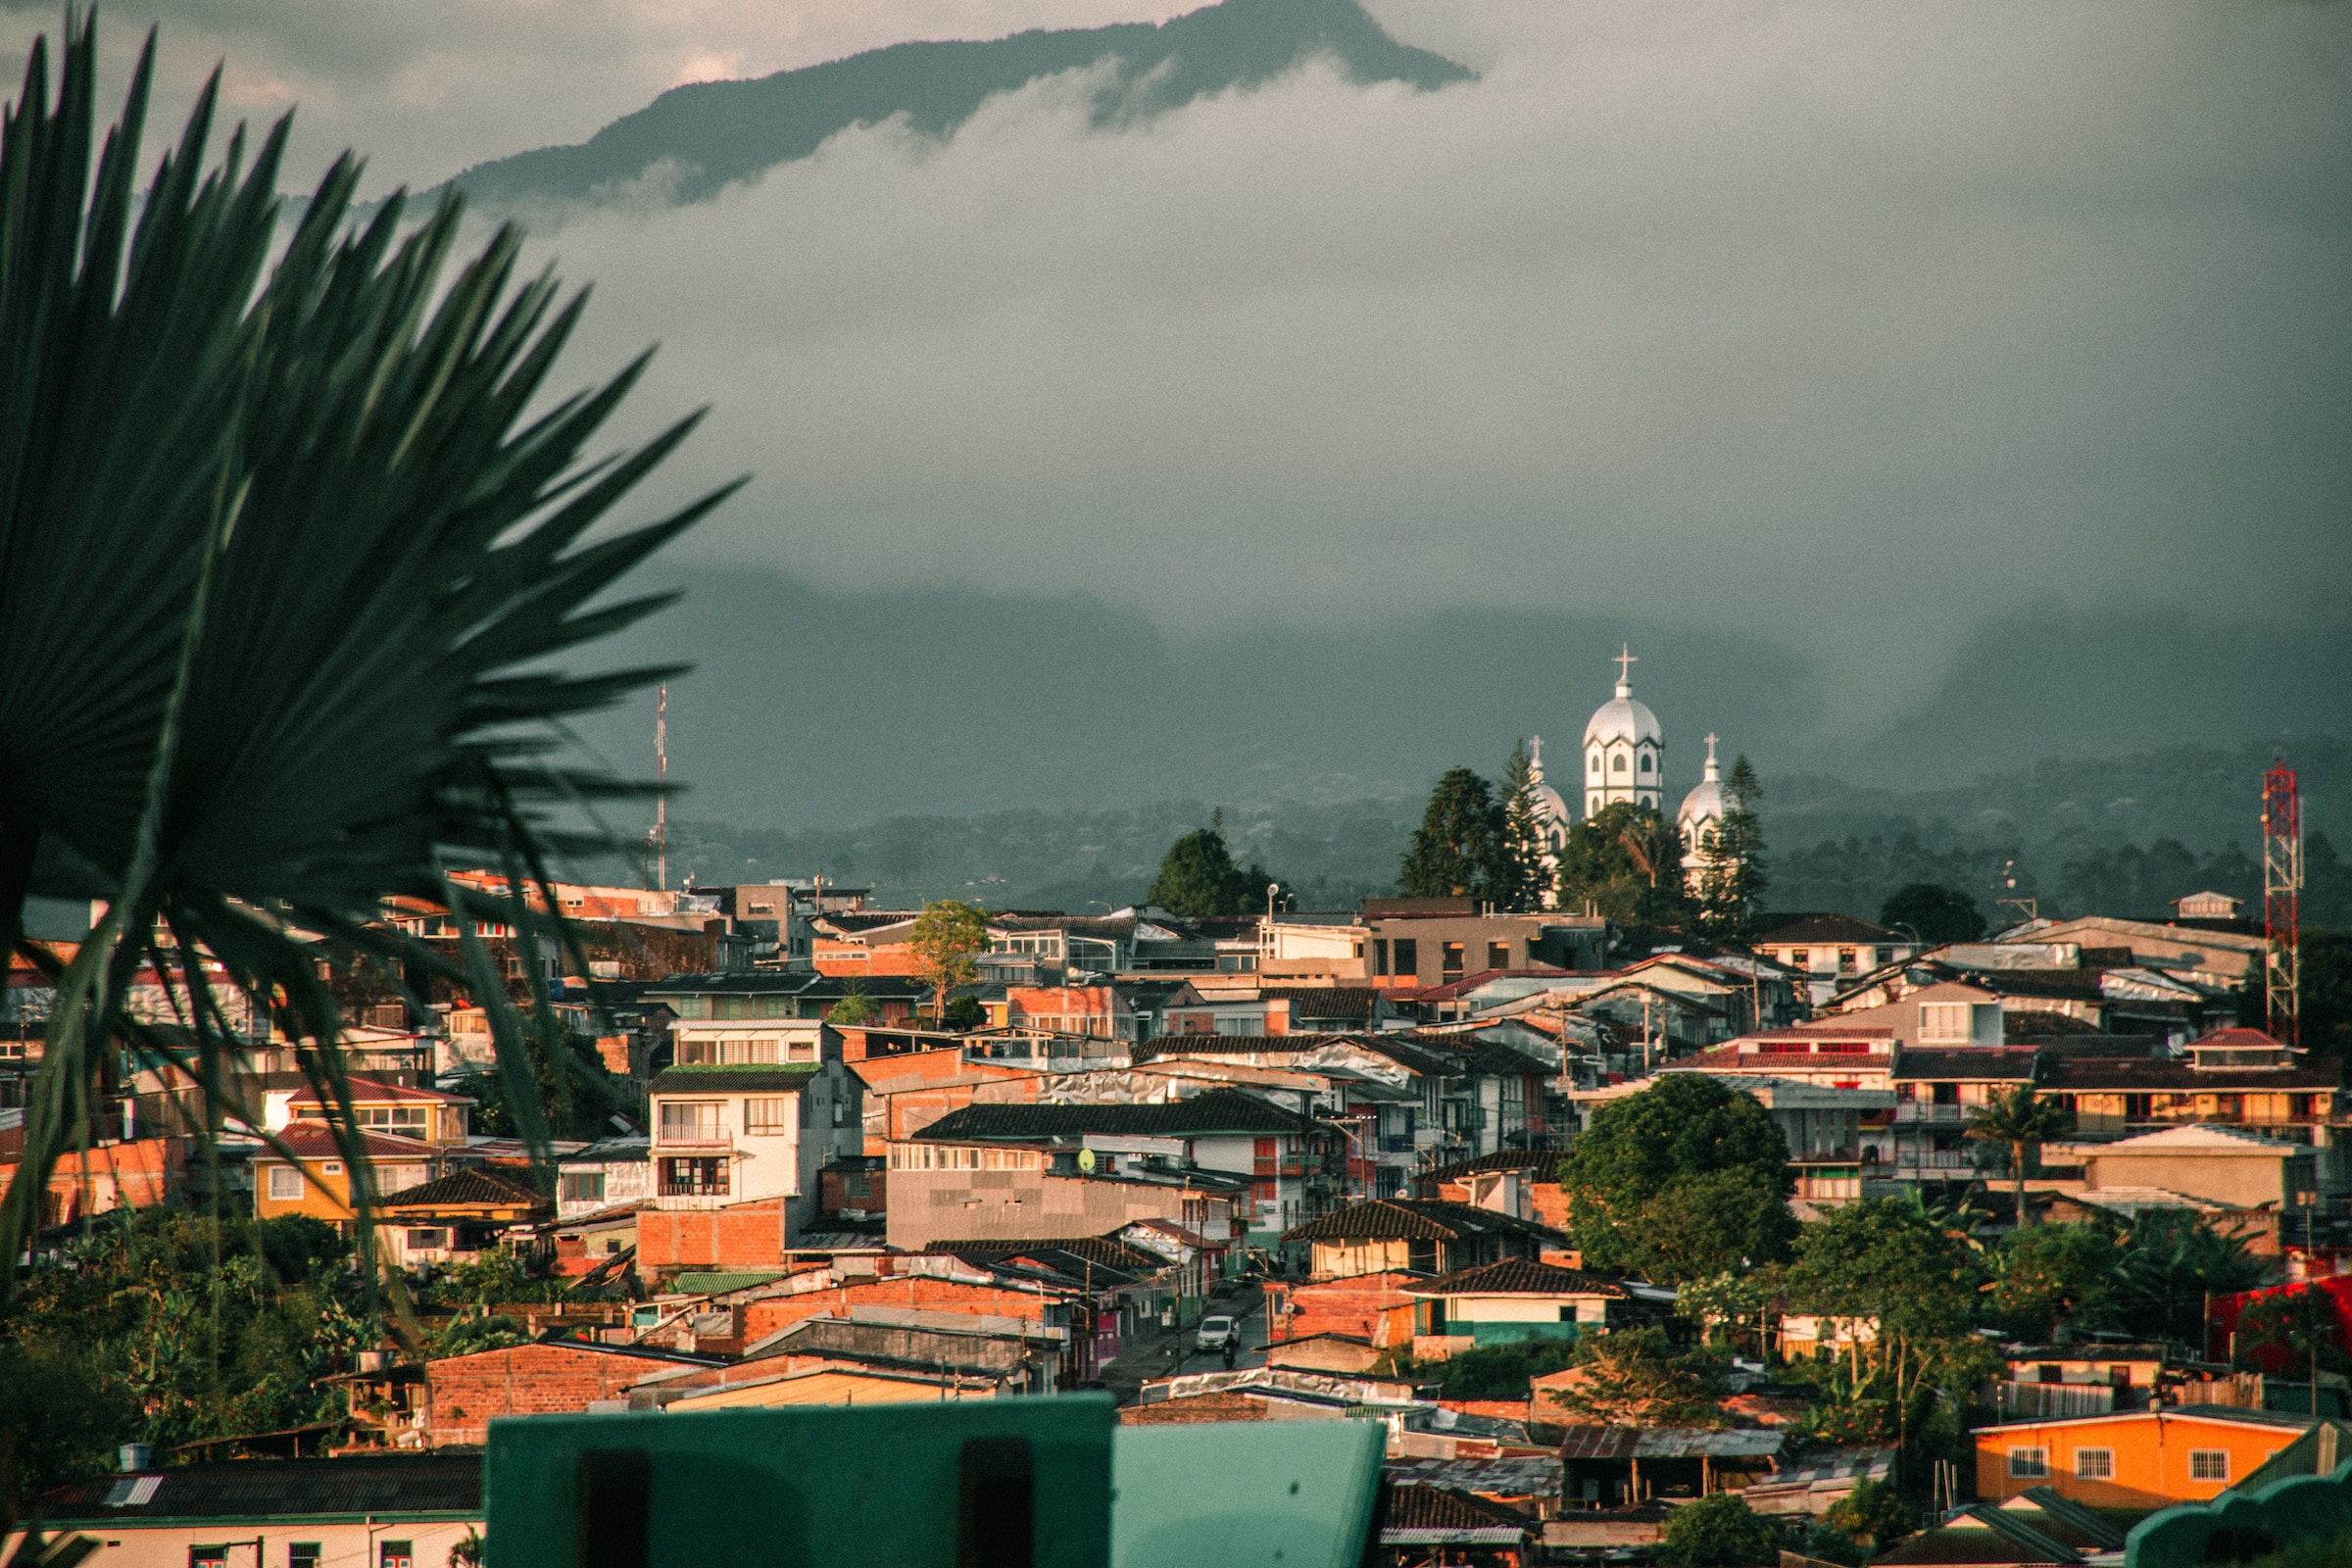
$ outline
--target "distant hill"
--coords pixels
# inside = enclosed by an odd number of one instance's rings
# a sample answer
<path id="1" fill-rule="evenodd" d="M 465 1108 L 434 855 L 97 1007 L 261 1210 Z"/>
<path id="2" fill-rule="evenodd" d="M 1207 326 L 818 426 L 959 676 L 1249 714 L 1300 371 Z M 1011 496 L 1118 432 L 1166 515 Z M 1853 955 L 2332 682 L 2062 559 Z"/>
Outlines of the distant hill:
<path id="1" fill-rule="evenodd" d="M 1471 73 L 1446 58 L 1396 43 L 1352 0 L 1227 0 L 1164 23 L 1024 32 L 994 41 L 908 42 L 758 79 L 702 82 L 674 88 L 577 145 L 543 148 L 475 166 L 451 180 L 476 205 L 497 208 L 597 200 L 653 174 L 675 202 L 699 200 L 777 165 L 810 156 L 830 135 L 903 116 L 917 133 L 945 138 L 989 99 L 1056 74 L 1113 65 L 1093 105 L 1098 123 L 1145 118 L 1230 88 L 1260 85 L 1313 57 L 1328 57 L 1357 82 L 1399 81 L 1427 90 L 1471 77 Z"/>

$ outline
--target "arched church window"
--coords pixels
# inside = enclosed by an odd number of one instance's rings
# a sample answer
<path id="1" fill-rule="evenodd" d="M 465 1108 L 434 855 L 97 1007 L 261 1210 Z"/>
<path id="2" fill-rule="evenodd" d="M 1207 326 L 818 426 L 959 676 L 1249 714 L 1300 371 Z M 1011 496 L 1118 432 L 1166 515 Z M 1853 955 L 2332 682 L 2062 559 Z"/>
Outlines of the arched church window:
<path id="1" fill-rule="evenodd" d="M 1646 753 L 1642 756 L 1640 762 L 1640 771 L 1646 775 L 1652 771 L 1652 757 Z"/>
<path id="2" fill-rule="evenodd" d="M 1601 760 L 1599 752 L 1595 750 L 1589 758 L 1589 774 L 1595 776 L 1599 775 L 1601 771 Z"/>
<path id="3" fill-rule="evenodd" d="M 1622 754 L 1612 760 L 1612 772 L 1620 774 L 1627 772 L 1626 760 Z"/>

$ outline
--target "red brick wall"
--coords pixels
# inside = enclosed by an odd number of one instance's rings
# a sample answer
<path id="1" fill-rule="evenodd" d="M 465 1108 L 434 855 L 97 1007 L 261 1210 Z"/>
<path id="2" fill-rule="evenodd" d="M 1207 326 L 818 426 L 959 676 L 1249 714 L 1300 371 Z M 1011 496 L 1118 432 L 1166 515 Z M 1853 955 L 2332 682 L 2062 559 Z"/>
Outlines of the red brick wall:
<path id="1" fill-rule="evenodd" d="M 642 1276 L 651 1277 L 662 1271 L 782 1267 L 785 1262 L 783 1199 L 709 1210 L 678 1211 L 645 1208 L 638 1215 L 638 1253 L 635 1265 Z"/>
<path id="2" fill-rule="evenodd" d="M 918 1276 L 906 1276 L 786 1297 L 751 1300 L 743 1306 L 746 1345 L 805 1318 L 831 1313 L 842 1316 L 852 1304 L 897 1306 L 1043 1320 L 1043 1303 L 1039 1296 Z"/>
<path id="3" fill-rule="evenodd" d="M 431 1446 L 484 1443 L 487 1423 L 493 1416 L 583 1412 L 591 1401 L 618 1397 L 644 1375 L 678 1364 L 661 1359 L 552 1345 L 531 1345 L 445 1358 L 430 1362 L 426 1369 L 428 1424 L 426 1441 Z"/>
<path id="4" fill-rule="evenodd" d="M 1333 1332 L 1368 1340 L 1377 1348 L 1410 1344 L 1415 1298 L 1401 1294 L 1404 1287 L 1418 1281 L 1419 1276 L 1394 1272 L 1356 1276 L 1323 1283 L 1269 1287 L 1269 1340 L 1280 1341 Z"/>
<path id="5" fill-rule="evenodd" d="M 820 1214 L 835 1214 L 844 1209 L 858 1209 L 872 1212 L 881 1212 L 887 1209 L 887 1168 L 853 1173 L 830 1169 L 820 1171 Z"/>

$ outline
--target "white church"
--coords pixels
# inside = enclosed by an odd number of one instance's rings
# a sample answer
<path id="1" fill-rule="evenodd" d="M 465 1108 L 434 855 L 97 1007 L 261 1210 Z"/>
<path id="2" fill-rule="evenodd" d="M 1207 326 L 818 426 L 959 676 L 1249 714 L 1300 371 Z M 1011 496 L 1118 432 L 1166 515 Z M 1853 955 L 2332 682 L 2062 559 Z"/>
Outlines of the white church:
<path id="1" fill-rule="evenodd" d="M 1653 710 L 1633 696 L 1629 666 L 1640 660 L 1622 645 L 1613 698 L 1594 711 L 1584 733 L 1584 816 L 1591 817 L 1608 806 L 1627 802 L 1658 809 L 1663 796 L 1663 730 Z M 1686 870 L 1695 875 L 1707 865 L 1714 833 L 1727 808 L 1717 755 L 1718 737 L 1709 733 L 1702 781 L 1685 796 L 1676 817 Z M 1575 818 L 1563 795 L 1545 780 L 1541 735 L 1534 738 L 1531 771 L 1539 821 L 1553 870 Z"/>

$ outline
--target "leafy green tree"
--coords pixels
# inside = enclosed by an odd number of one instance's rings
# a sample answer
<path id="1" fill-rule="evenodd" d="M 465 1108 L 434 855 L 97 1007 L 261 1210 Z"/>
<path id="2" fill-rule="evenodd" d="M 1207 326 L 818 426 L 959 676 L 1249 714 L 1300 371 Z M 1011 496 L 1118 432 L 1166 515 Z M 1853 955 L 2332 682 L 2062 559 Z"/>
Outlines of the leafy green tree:
<path id="1" fill-rule="evenodd" d="M 1976 941 L 1984 936 L 1987 923 L 1972 898 L 1964 893 L 1929 882 L 1911 882 L 1889 896 L 1881 908 L 1878 923 L 1889 929 L 1907 928 L 1928 945 Z"/>
<path id="2" fill-rule="evenodd" d="M 1861 1327 L 1849 1337 L 1844 1389 L 1832 1405 L 1867 1406 L 1876 1435 L 1854 1431 L 1849 1410 L 1833 1441 L 1902 1441 L 1934 1402 L 1926 1396 L 1938 1385 L 1955 1384 L 1980 1372 L 1983 1341 L 1969 1331 L 1983 1277 L 1982 1266 L 1966 1239 L 1925 1206 L 1916 1195 L 1845 1203 L 1804 1226 L 1797 1243 L 1797 1259 L 1785 1273 L 1786 1286 L 1792 1307 Z"/>
<path id="3" fill-rule="evenodd" d="M 944 1018 L 945 994 L 951 988 L 971 982 L 978 974 L 978 956 L 988 951 L 991 940 L 985 913 L 975 906 L 956 899 L 930 902 L 912 923 L 907 939 L 917 957 L 918 975 L 934 992 L 933 1018 Z"/>
<path id="4" fill-rule="evenodd" d="M 1671 1072 L 1638 1094 L 1600 1103 L 1559 1169 L 1569 1205 L 1570 1231 L 1594 1267 L 1654 1269 L 1661 1280 L 1707 1278 L 1730 1268 L 1784 1258 L 1796 1228 L 1785 1201 L 1793 1189 L 1784 1140 L 1770 1116 L 1753 1098 L 1702 1074 Z"/>
<path id="5" fill-rule="evenodd" d="M 1729 1268 L 1710 1277 L 1686 1280 L 1678 1290 L 1677 1313 L 1705 1333 L 1720 1330 L 1728 1347 L 1738 1348 L 1741 1335 L 1753 1331 L 1759 1355 L 1767 1348 L 1766 1327 L 1776 1283 L 1770 1270 Z"/>
<path id="6" fill-rule="evenodd" d="M 521 234 L 508 226 L 446 287 L 442 271 L 462 229 L 455 200 L 416 225 L 397 196 L 355 223 L 358 161 L 338 159 L 281 240 L 277 189 L 288 123 L 206 172 L 218 74 L 143 196 L 135 190 L 154 44 L 143 53 L 116 132 L 95 134 L 97 47 L 87 20 L 68 25 L 58 97 L 49 98 L 47 40 L 35 44 L 0 144 L 0 953 L 18 950 L 27 897 L 103 898 L 108 911 L 62 971 L 0 1225 L 0 1257 L 15 1258 L 38 1222 L 42 1194 L 126 1035 L 217 1086 L 245 1043 L 224 1025 L 223 989 L 257 999 L 317 1048 L 302 1056 L 349 1156 L 359 1158 L 338 1012 L 309 934 L 405 963 L 466 991 L 490 1009 L 502 1069 L 534 1144 L 548 1134 L 529 1099 L 520 1023 L 476 936 L 476 920 L 510 920 L 530 944 L 561 929 L 553 911 L 451 887 L 440 867 L 471 861 L 542 882 L 549 853 L 611 842 L 555 830 L 555 814 L 646 791 L 554 757 L 564 723 L 667 672 L 571 673 L 558 658 L 651 613 L 665 597 L 610 594 L 625 573 L 721 499 L 712 494 L 647 527 L 600 528 L 609 512 L 687 435 L 690 419 L 630 453 L 588 455 L 643 365 L 570 399 L 547 395 L 546 380 L 580 313 L 549 276 L 514 285 Z M 131 970 L 151 958 L 190 1002 L 190 1034 L 161 1038 L 124 1011 Z M 406 894 L 461 912 L 456 958 L 378 924 L 383 897 Z M 535 1027 L 556 1026 L 534 970 Z M 233 1109 L 216 1095 L 203 1126 Z"/>
<path id="7" fill-rule="evenodd" d="M 2033 1223 L 2025 1199 L 2025 1183 L 2031 1160 L 2042 1143 L 2064 1136 L 2074 1128 L 2074 1116 L 2058 1101 L 2041 1099 L 2031 1085 L 2020 1085 L 2016 1090 L 1970 1112 L 1964 1135 L 1975 1141 L 1999 1145 L 2008 1151 L 2016 1203 L 2016 1223 L 2021 1229 Z"/>
<path id="8" fill-rule="evenodd" d="M 1674 1508 L 1668 1515 L 1662 1530 L 1663 1542 L 1656 1559 L 1679 1568 L 1763 1568 L 1779 1562 L 1784 1538 L 1778 1524 L 1754 1512 L 1743 1499 L 1731 1493 L 1716 1493 Z"/>
<path id="9" fill-rule="evenodd" d="M 854 976 L 845 985 L 843 998 L 826 1010 L 825 1021 L 832 1025 L 857 1027 L 870 1024 L 881 1016 L 880 1006 L 867 992 L 863 980 Z"/>
<path id="10" fill-rule="evenodd" d="M 1680 835 L 1673 822 L 1651 807 L 1624 802 L 1609 805 L 1573 827 L 1561 855 L 1556 902 L 1564 910 L 1592 910 L 1626 924 L 1681 925 L 1693 920 L 1692 907 L 1685 888 Z"/>
<path id="11" fill-rule="evenodd" d="M 959 1032 L 969 1032 L 979 1028 L 987 1021 L 985 1008 L 977 997 L 964 996 L 952 999 L 946 1006 L 942 1020 L 944 1028 Z"/>
<path id="12" fill-rule="evenodd" d="M 1506 838 L 1505 810 L 1485 779 L 1466 767 L 1453 767 L 1441 776 L 1427 805 L 1422 825 L 1415 832 L 1400 866 L 1399 884 L 1406 897 L 1494 897 L 1494 872 Z"/>
<path id="13" fill-rule="evenodd" d="M 1987 1301 L 2008 1331 L 2022 1339 L 2046 1343 L 2068 1326 L 2102 1326 L 2110 1320 L 2107 1309 L 2122 1283 L 2125 1250 L 2105 1230 L 2089 1225 L 2059 1224 L 2015 1231 L 1992 1256 L 1994 1274 Z"/>
<path id="14" fill-rule="evenodd" d="M 1843 1568 L 1863 1568 L 1869 1557 L 1869 1550 L 1844 1530 L 1824 1520 L 1814 1524 L 1806 1534 L 1803 1554 L 1816 1560 L 1839 1564 Z"/>
<path id="15" fill-rule="evenodd" d="M 1181 836 L 1170 846 L 1146 901 L 1175 914 L 1196 917 L 1234 915 L 1264 909 L 1269 885 L 1276 885 L 1262 865 L 1252 862 L 1246 871 L 1236 864 L 1222 831 L 1221 808 L 1212 816 L 1212 825 Z"/>
<path id="16" fill-rule="evenodd" d="M 1435 1372 L 1445 1397 L 1456 1398 L 1511 1398 L 1528 1396 L 1532 1378 L 1560 1370 L 1571 1363 L 1574 1347 L 1566 1342 L 1530 1342 L 1525 1344 L 1493 1346 L 1459 1351 L 1442 1361 L 1420 1364 L 1424 1369 Z"/>
<path id="17" fill-rule="evenodd" d="M 1718 823 L 1706 834 L 1706 842 L 1696 847 L 1709 858 L 1694 893 L 1701 932 L 1717 939 L 1742 940 L 1753 934 L 1764 894 L 1770 883 L 1765 836 L 1755 806 L 1762 796 L 1762 786 L 1744 754 L 1738 756 L 1723 785 L 1726 808 Z"/>
<path id="18" fill-rule="evenodd" d="M 2127 1234 L 2120 1273 L 2109 1306 L 2115 1321 L 2140 1334 L 2197 1348 L 2199 1355 L 2205 1353 L 2205 1303 L 2211 1297 L 2248 1290 L 2261 1283 L 2268 1270 L 2238 1237 L 2224 1235 L 2187 1210 L 2145 1210 Z"/>
<path id="19" fill-rule="evenodd" d="M 1864 1480 L 1825 1515 L 1825 1522 L 1874 1550 L 1884 1550 L 1917 1529 L 1917 1511 L 1891 1483 Z"/>
<path id="20" fill-rule="evenodd" d="M 1696 1353 L 1676 1351 L 1662 1329 L 1650 1327 L 1585 1336 L 1576 1341 L 1571 1364 L 1584 1374 L 1572 1385 L 1546 1390 L 1546 1406 L 1579 1423 L 1629 1426 L 1726 1426 L 1731 1419 L 1718 1402 L 1723 1392 L 1711 1364 Z"/>
<path id="21" fill-rule="evenodd" d="M 1545 847 L 1538 815 L 1532 760 L 1524 741 L 1517 744 L 1506 763 L 1502 781 L 1501 821 L 1494 866 L 1489 876 L 1489 895 L 1497 909 L 1510 912 L 1533 912 L 1549 906 L 1555 875 L 1545 858 Z"/>

